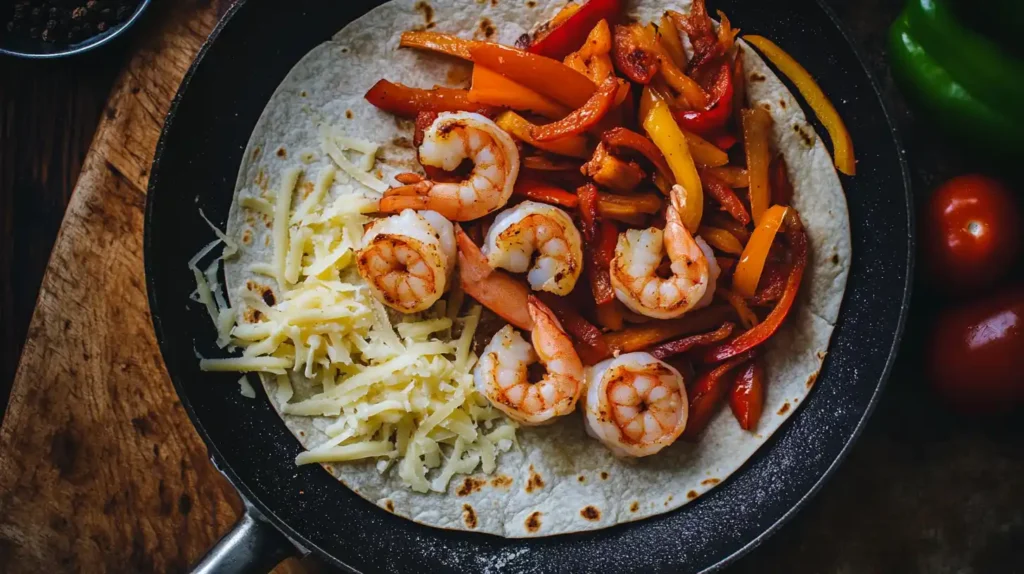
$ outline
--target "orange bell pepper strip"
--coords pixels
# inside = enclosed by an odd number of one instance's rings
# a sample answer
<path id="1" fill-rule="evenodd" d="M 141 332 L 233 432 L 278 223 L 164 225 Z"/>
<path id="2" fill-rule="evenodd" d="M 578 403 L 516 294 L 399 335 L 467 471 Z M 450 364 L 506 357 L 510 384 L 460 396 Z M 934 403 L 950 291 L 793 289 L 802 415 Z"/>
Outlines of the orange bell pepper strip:
<path id="1" fill-rule="evenodd" d="M 685 430 L 681 436 L 684 440 L 691 441 L 695 440 L 706 427 L 715 413 L 730 391 L 735 379 L 729 376 L 737 368 L 754 357 L 755 351 L 749 351 L 717 366 L 702 375 L 688 392 L 690 400 L 689 409 L 689 416 Z"/>
<path id="2" fill-rule="evenodd" d="M 607 20 L 601 19 L 589 33 L 585 41 L 578 50 L 566 56 L 562 62 L 568 66 L 582 73 L 598 85 L 614 73 L 613 66 L 610 55 L 612 39 L 609 25 Z"/>
<path id="3" fill-rule="evenodd" d="M 532 136 L 536 126 L 512 110 L 501 113 L 494 122 L 502 129 L 517 139 L 544 151 L 559 155 L 586 159 L 590 157 L 590 153 L 587 139 L 581 135 L 575 135 L 551 141 L 539 141 Z"/>
<path id="4" fill-rule="evenodd" d="M 597 124 L 612 109 L 619 91 L 619 81 L 613 77 L 608 77 L 585 104 L 560 120 L 531 129 L 531 134 L 534 140 L 540 142 L 547 142 L 581 134 Z"/>
<path id="5" fill-rule="evenodd" d="M 676 67 L 680 69 L 685 69 L 689 61 L 682 43 L 680 33 L 673 20 L 668 14 L 664 14 L 658 24 L 658 38 L 663 48 L 671 58 Z"/>
<path id="6" fill-rule="evenodd" d="M 683 128 L 680 128 L 685 137 L 696 164 L 706 167 L 714 167 L 725 166 L 729 161 L 728 154 L 724 151 L 698 135 Z"/>
<path id="7" fill-rule="evenodd" d="M 748 431 L 754 431 L 763 411 L 765 391 L 765 372 L 763 364 L 760 358 L 754 358 L 738 372 L 735 383 L 730 392 L 729 403 L 734 416 L 742 429 Z"/>
<path id="8" fill-rule="evenodd" d="M 699 170 L 702 182 L 708 195 L 721 205 L 724 210 L 728 213 L 737 221 L 745 226 L 751 222 L 751 218 L 742 202 L 734 191 L 726 183 L 719 179 L 712 173 L 706 170 Z"/>
<path id="9" fill-rule="evenodd" d="M 780 327 L 791 310 L 796 298 L 807 264 L 808 256 L 806 235 L 798 214 L 795 209 L 789 207 L 786 219 L 786 234 L 791 251 L 792 264 L 783 294 L 775 306 L 759 325 L 749 330 L 733 340 L 708 349 L 702 356 L 703 362 L 717 362 L 736 357 L 753 349 L 771 337 Z"/>
<path id="10" fill-rule="evenodd" d="M 701 171 L 710 174 L 720 180 L 731 188 L 746 188 L 749 184 L 748 173 L 745 168 L 734 166 L 723 166 L 719 167 L 708 167 Z M 777 205 L 779 202 L 772 201 Z"/>
<path id="11" fill-rule="evenodd" d="M 856 165 L 852 139 L 845 125 L 834 106 L 814 80 L 808 71 L 787 53 L 765 37 L 757 35 L 747 35 L 742 38 L 756 47 L 786 76 L 791 80 L 826 129 L 833 144 L 835 165 L 839 171 L 847 175 L 855 175 Z"/>
<path id="12" fill-rule="evenodd" d="M 759 320 L 757 316 L 749 307 L 743 297 L 728 289 L 722 288 L 716 289 L 716 295 L 719 296 L 732 306 L 740 320 L 741 324 L 744 328 L 749 330 L 758 324 Z"/>
<path id="13" fill-rule="evenodd" d="M 769 139 L 769 134 L 772 124 L 772 119 L 768 112 L 762 108 L 756 107 L 749 109 L 745 109 L 741 112 L 745 151 L 748 173 L 751 213 L 754 223 L 759 223 L 762 215 L 769 205 L 770 195 L 768 172 L 770 160 Z"/>
<path id="14" fill-rule="evenodd" d="M 569 112 L 568 108 L 524 86 L 480 65 L 474 65 L 472 77 L 472 84 L 468 94 L 469 101 L 521 111 L 530 111 L 551 119 L 558 119 L 566 116 Z"/>
<path id="15" fill-rule="evenodd" d="M 429 89 L 414 88 L 381 79 L 364 95 L 367 101 L 381 110 L 403 118 L 415 119 L 420 112 L 450 112 L 467 111 L 492 116 L 499 110 L 495 107 L 471 101 L 467 90 L 440 87 Z"/>
<path id="16" fill-rule="evenodd" d="M 675 179 L 661 151 L 647 137 L 623 127 L 616 127 L 604 133 L 602 139 L 604 144 L 618 151 L 628 149 L 642 156 L 652 164 L 659 175 L 665 179 L 669 187 L 675 183 Z"/>
<path id="17" fill-rule="evenodd" d="M 743 246 L 733 234 L 726 230 L 718 228 L 702 225 L 698 230 L 698 235 L 702 238 L 712 247 L 722 252 L 733 255 L 740 255 L 743 251 Z"/>
<path id="18" fill-rule="evenodd" d="M 407 47 L 427 50 L 440 53 L 467 60 L 472 60 L 470 47 L 478 41 L 469 40 L 453 35 L 427 31 L 407 31 L 402 33 L 400 40 L 400 47 Z"/>
<path id="19" fill-rule="evenodd" d="M 561 188 L 546 183 L 538 179 L 519 174 L 513 189 L 513 194 L 535 201 L 556 205 L 574 210 L 578 204 L 578 196 Z"/>
<path id="20" fill-rule="evenodd" d="M 702 185 L 686 139 L 676 122 L 667 104 L 661 98 L 656 98 L 647 117 L 643 119 L 643 126 L 648 135 L 665 157 L 678 185 L 682 186 L 685 192 L 685 213 L 680 214 L 684 226 L 692 233 L 698 228 L 703 214 L 703 205 L 704 201 Z"/>
<path id="21" fill-rule="evenodd" d="M 782 225 L 788 208 L 781 206 L 772 206 L 765 214 L 760 223 L 756 226 L 752 235 L 744 248 L 733 277 L 733 287 L 739 295 L 746 297 L 752 297 L 755 293 L 770 249 L 777 233 Z"/>
<path id="22" fill-rule="evenodd" d="M 566 66 L 562 62 L 499 44 L 484 42 L 477 42 L 468 47 L 473 61 L 572 109 L 583 107 L 596 91 L 596 85 L 584 75 Z"/>
<path id="23" fill-rule="evenodd" d="M 624 305 L 616 299 L 612 299 L 609 303 L 597 305 L 595 309 L 595 316 L 599 325 L 607 330 L 614 331 L 621 330 L 624 325 Z"/>
<path id="24" fill-rule="evenodd" d="M 464 231 L 461 226 L 455 225 L 459 259 L 460 283 L 465 293 L 516 327 L 526 330 L 533 329 L 533 322 L 528 310 L 529 289 L 526 284 L 501 270 L 492 269 L 480 249 Z"/>
<path id="25" fill-rule="evenodd" d="M 720 304 L 712 305 L 689 313 L 677 319 L 652 321 L 646 324 L 628 327 L 620 331 L 605 334 L 605 339 L 608 345 L 613 351 L 626 352 L 640 351 L 661 343 L 682 337 L 715 329 L 735 316 L 731 306 Z"/>
<path id="26" fill-rule="evenodd" d="M 693 335 L 658 345 L 647 351 L 656 358 L 662 360 L 672 356 L 684 353 L 698 346 L 704 346 L 713 344 L 724 340 L 731 335 L 735 327 L 733 323 L 725 322 L 717 329 L 710 332 Z"/>

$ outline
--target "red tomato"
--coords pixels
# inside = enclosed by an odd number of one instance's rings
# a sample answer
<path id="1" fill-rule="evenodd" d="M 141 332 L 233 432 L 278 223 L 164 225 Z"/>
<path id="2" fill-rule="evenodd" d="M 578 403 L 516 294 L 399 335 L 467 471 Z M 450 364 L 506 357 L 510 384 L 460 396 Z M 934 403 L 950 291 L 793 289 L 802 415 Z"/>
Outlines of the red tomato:
<path id="1" fill-rule="evenodd" d="M 971 414 L 985 414 L 1009 410 L 1024 400 L 1024 288 L 1015 289 L 947 311 L 940 315 L 933 331 L 929 369 L 930 378 L 937 391 L 958 411 Z"/>
<path id="2" fill-rule="evenodd" d="M 951 179 L 935 191 L 929 201 L 924 220 L 923 246 L 934 288 L 943 292 L 955 294 L 983 289 L 992 285 L 1006 274 L 1020 250 L 1020 217 L 1015 199 L 1009 190 L 998 181 L 979 175 L 965 175 Z"/>

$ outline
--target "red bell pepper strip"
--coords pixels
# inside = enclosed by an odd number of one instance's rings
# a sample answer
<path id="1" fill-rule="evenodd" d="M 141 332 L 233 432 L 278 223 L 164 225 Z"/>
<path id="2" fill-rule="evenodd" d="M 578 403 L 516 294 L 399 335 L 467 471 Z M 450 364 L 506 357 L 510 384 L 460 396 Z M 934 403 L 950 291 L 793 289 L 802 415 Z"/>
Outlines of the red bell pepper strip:
<path id="1" fill-rule="evenodd" d="M 750 303 L 757 306 L 765 306 L 779 300 L 782 296 L 784 292 L 790 270 L 787 264 L 772 262 L 768 262 L 765 266 L 759 284 L 763 285 L 750 300 Z"/>
<path id="2" fill-rule="evenodd" d="M 733 331 L 735 326 L 730 321 L 722 324 L 717 330 L 709 332 L 682 338 L 677 340 L 661 344 L 650 349 L 649 353 L 656 358 L 664 360 L 669 357 L 686 352 L 697 346 L 704 346 L 722 341 L 729 337 Z"/>
<path id="3" fill-rule="evenodd" d="M 733 97 L 733 87 L 731 66 L 727 63 L 722 63 L 714 82 L 708 91 L 710 96 L 708 105 L 705 110 L 686 110 L 675 112 L 676 119 L 680 126 L 687 130 L 702 136 L 710 135 L 723 129 L 732 115 Z"/>
<path id="4" fill-rule="evenodd" d="M 771 203 L 777 205 L 789 206 L 792 200 L 793 188 L 788 176 L 787 166 L 784 158 L 780 153 L 769 163 L 769 183 L 771 198 Z"/>
<path id="5" fill-rule="evenodd" d="M 513 190 L 513 194 L 532 200 L 564 207 L 572 209 L 576 208 L 578 204 L 578 197 L 575 195 L 561 188 L 546 183 L 538 179 L 521 175 L 517 179 Z"/>
<path id="6" fill-rule="evenodd" d="M 794 208 L 789 208 L 786 218 L 786 235 L 791 251 L 792 263 L 783 294 L 776 305 L 760 324 L 731 341 L 709 349 L 701 356 L 704 362 L 711 363 L 723 361 L 742 354 L 755 348 L 766 341 L 779 329 L 793 306 L 807 265 L 808 255 L 807 238 L 798 214 Z"/>
<path id="7" fill-rule="evenodd" d="M 568 334 L 579 344 L 588 348 L 587 356 L 604 356 L 610 352 L 601 330 L 581 316 L 565 299 L 546 292 L 536 294 L 555 314 Z"/>
<path id="8" fill-rule="evenodd" d="M 704 0 L 695 0 L 692 4 L 689 14 L 683 15 L 675 11 L 668 11 L 669 16 L 675 21 L 676 26 L 687 34 L 693 48 L 694 54 L 688 65 L 687 72 L 691 76 L 702 66 L 715 59 L 721 52 L 719 40 L 707 11 Z"/>
<path id="9" fill-rule="evenodd" d="M 596 186 L 589 183 L 577 189 L 577 194 L 579 201 L 579 209 L 581 221 L 581 229 L 585 238 L 590 241 L 597 237 L 598 233 L 597 225 L 599 220 L 598 205 L 598 192 Z"/>
<path id="10" fill-rule="evenodd" d="M 706 427 L 719 406 L 730 390 L 733 380 L 728 376 L 732 371 L 754 356 L 755 351 L 747 351 L 715 367 L 702 375 L 688 392 L 690 401 L 688 422 L 682 436 L 683 440 L 694 441 Z"/>
<path id="11" fill-rule="evenodd" d="M 614 223 L 603 221 L 598 224 L 599 234 L 595 241 L 588 240 L 585 249 L 587 257 L 587 270 L 595 302 L 600 306 L 612 303 L 615 297 L 613 288 L 610 279 L 610 267 L 618 237 L 618 230 Z"/>
<path id="12" fill-rule="evenodd" d="M 602 140 L 605 145 L 617 150 L 628 149 L 637 153 L 647 159 L 666 182 L 670 186 L 675 184 L 675 179 L 662 153 L 653 142 L 643 135 L 623 127 L 616 127 L 602 134 Z"/>
<path id="13" fill-rule="evenodd" d="M 534 139 L 541 142 L 546 142 L 584 133 L 603 119 L 614 106 L 620 83 L 615 77 L 610 77 L 602 83 L 585 104 L 572 112 L 563 119 L 531 129 L 531 134 Z"/>
<path id="14" fill-rule="evenodd" d="M 404 118 L 415 119 L 420 112 L 451 112 L 466 111 L 479 113 L 493 117 L 500 108 L 472 102 L 468 98 L 468 90 L 439 87 L 431 89 L 414 88 L 381 79 L 365 95 L 365 100 L 384 111 Z"/>
<path id="15" fill-rule="evenodd" d="M 753 431 L 756 427 L 763 410 L 765 389 L 765 372 L 762 362 L 759 358 L 755 358 L 739 371 L 731 391 L 729 400 L 731 409 L 741 428 L 747 431 Z"/>
<path id="16" fill-rule="evenodd" d="M 707 139 L 717 147 L 723 150 L 728 150 L 738 143 L 739 140 L 737 136 L 731 132 L 727 131 L 720 131 L 706 135 Z"/>
<path id="17" fill-rule="evenodd" d="M 564 21 L 543 35 L 533 40 L 527 49 L 529 52 L 560 60 L 581 47 L 591 30 L 603 19 L 612 22 L 617 20 L 622 8 L 623 0 L 589 0 Z"/>
<path id="18" fill-rule="evenodd" d="M 751 222 L 751 218 L 749 213 L 743 203 L 735 192 L 728 184 L 713 173 L 706 169 L 699 168 L 698 170 L 706 193 L 720 204 L 725 211 L 729 213 L 734 219 L 745 226 Z"/>
<path id="19" fill-rule="evenodd" d="M 500 270 L 493 270 L 479 248 L 460 226 L 455 225 L 459 259 L 460 281 L 464 292 L 515 326 L 525 330 L 532 330 L 533 322 L 528 311 L 529 290 L 525 283 Z"/>
<path id="20" fill-rule="evenodd" d="M 688 335 L 700 333 L 715 329 L 723 323 L 734 319 L 735 314 L 730 306 L 716 303 L 696 311 L 692 311 L 677 319 L 650 322 L 645 324 L 630 326 L 621 331 L 606 334 L 605 339 L 612 351 L 626 352 L 642 351 L 660 343 Z"/>

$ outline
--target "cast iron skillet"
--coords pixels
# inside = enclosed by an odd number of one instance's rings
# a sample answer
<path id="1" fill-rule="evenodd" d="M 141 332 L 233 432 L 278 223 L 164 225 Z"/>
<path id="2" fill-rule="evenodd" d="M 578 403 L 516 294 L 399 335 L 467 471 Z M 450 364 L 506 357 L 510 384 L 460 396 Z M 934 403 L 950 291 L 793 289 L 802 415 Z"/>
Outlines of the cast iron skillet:
<path id="1" fill-rule="evenodd" d="M 218 466 L 248 502 L 249 513 L 199 568 L 205 571 L 256 571 L 293 552 L 314 551 L 335 565 L 361 571 L 468 571 L 498 568 L 508 571 L 702 571 L 726 565 L 761 542 L 791 516 L 818 488 L 843 457 L 873 408 L 895 355 L 909 299 L 913 238 L 910 193 L 904 157 L 875 85 L 833 14 L 817 1 L 713 0 L 710 9 L 723 9 L 744 32 L 767 35 L 789 51 L 818 79 L 851 129 L 859 160 L 857 177 L 843 179 L 851 214 L 854 256 L 846 296 L 825 365 L 814 390 L 798 413 L 731 478 L 689 505 L 669 514 L 600 531 L 531 540 L 516 540 L 423 527 L 390 514 L 354 494 L 317 466 L 295 467 L 293 460 L 300 450 L 259 387 L 255 401 L 239 396 L 237 375 L 200 373 L 195 353 L 217 356 L 214 330 L 205 311 L 188 300 L 194 284 L 185 262 L 214 236 L 199 217 L 199 207 L 219 226 L 225 221 L 243 148 L 266 102 L 285 74 L 305 53 L 376 3 L 332 0 L 294 0 L 290 2 L 240 2 L 220 24 L 186 76 L 168 116 L 152 170 L 145 226 L 145 261 L 152 316 L 163 355 L 182 402 Z"/>

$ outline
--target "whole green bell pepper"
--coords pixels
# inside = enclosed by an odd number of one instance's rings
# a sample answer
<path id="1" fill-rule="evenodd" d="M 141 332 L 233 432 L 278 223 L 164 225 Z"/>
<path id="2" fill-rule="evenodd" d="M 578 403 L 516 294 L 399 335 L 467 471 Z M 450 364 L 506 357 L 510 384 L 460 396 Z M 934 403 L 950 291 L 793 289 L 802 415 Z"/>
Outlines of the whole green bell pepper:
<path id="1" fill-rule="evenodd" d="M 908 0 L 907 6 L 889 30 L 889 60 L 894 76 L 909 98 L 937 124 L 986 148 L 1015 155 L 1024 155 L 1024 63 L 1003 51 L 988 39 L 961 24 L 940 0 Z"/>

